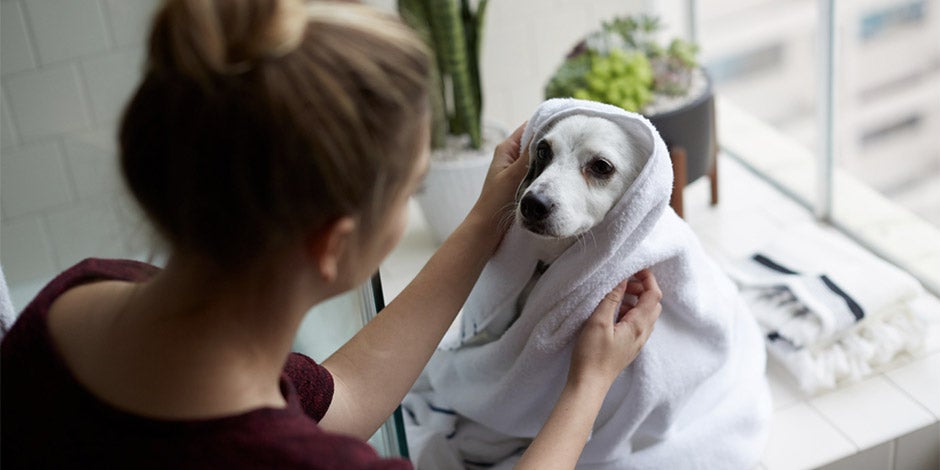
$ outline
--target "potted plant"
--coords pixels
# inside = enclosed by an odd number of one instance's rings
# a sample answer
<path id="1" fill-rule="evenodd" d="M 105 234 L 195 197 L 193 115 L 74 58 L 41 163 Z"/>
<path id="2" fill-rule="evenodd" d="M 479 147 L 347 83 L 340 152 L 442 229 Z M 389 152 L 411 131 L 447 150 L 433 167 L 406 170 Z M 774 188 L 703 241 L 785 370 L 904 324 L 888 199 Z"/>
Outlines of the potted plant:
<path id="1" fill-rule="evenodd" d="M 479 61 L 483 22 L 487 0 L 480 0 L 475 10 L 471 6 L 469 0 L 399 0 L 398 9 L 402 19 L 422 37 L 433 52 L 435 64 L 432 68 L 432 81 L 437 85 L 432 87 L 430 99 L 432 111 L 431 164 L 424 186 L 417 199 L 434 236 L 439 242 L 446 238 L 464 218 L 478 197 L 496 145 L 505 136 L 505 132 L 482 126 L 481 121 L 482 96 Z"/>
<path id="2" fill-rule="evenodd" d="M 697 63 L 697 46 L 678 37 L 665 46 L 656 40 L 661 25 L 656 17 L 644 16 L 618 18 L 603 24 L 601 29 L 590 34 L 573 48 L 546 86 L 546 98 L 572 97 L 603 102 L 645 115 L 657 129 L 670 149 L 676 171 L 676 184 L 673 195 L 673 204 L 681 216 L 681 187 L 708 173 L 712 181 L 712 204 L 717 202 L 717 177 L 715 163 L 715 148 L 714 97 L 709 76 Z"/>

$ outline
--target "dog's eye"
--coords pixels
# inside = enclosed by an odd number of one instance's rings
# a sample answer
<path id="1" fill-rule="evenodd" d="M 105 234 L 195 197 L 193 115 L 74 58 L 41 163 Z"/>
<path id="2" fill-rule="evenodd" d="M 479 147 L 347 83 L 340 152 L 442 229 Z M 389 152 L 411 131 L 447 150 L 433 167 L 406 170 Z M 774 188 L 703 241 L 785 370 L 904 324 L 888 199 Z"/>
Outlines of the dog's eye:
<path id="1" fill-rule="evenodd" d="M 538 144 L 536 154 L 538 160 L 545 160 L 549 158 L 551 153 L 550 149 L 546 143 L 543 141 Z"/>
<path id="2" fill-rule="evenodd" d="M 591 162 L 589 167 L 590 171 L 596 175 L 601 176 L 605 176 L 609 175 L 613 172 L 614 168 L 608 161 L 602 159 L 598 159 Z"/>

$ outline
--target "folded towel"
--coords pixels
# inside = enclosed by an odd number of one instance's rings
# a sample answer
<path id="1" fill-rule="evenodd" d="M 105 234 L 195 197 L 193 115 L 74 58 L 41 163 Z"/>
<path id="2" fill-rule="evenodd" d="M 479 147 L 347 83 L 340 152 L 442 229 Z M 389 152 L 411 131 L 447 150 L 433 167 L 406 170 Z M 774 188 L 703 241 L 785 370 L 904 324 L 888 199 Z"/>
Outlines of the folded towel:
<path id="1" fill-rule="evenodd" d="M 518 446 L 504 444 L 508 438 L 515 444 L 534 438 L 549 415 L 565 383 L 572 347 L 580 328 L 604 295 L 623 279 L 644 268 L 651 268 L 664 292 L 663 311 L 653 333 L 635 361 L 615 381 L 601 409 L 578 465 L 583 468 L 751 468 L 757 463 L 766 437 L 770 409 L 769 394 L 764 377 L 765 354 L 760 331 L 732 282 L 704 252 L 690 228 L 668 206 L 672 183 L 671 163 L 664 143 L 646 118 L 611 106 L 579 100 L 559 99 L 544 102 L 529 121 L 521 141 L 532 155 L 538 138 L 560 119 L 574 114 L 602 117 L 619 125 L 633 142 L 645 149 L 648 158 L 639 176 L 601 222 L 553 262 L 533 287 L 519 316 L 498 339 L 477 346 L 461 346 L 460 340 L 468 340 L 489 325 L 514 315 L 517 298 L 539 263 L 531 234 L 517 224 L 511 227 L 494 258 L 487 265 L 464 308 L 459 340 L 441 347 L 426 370 L 431 388 L 415 399 L 453 411 L 457 419 L 442 433 L 461 459 L 500 469 L 519 458 Z M 410 446 L 417 461 L 427 454 L 424 441 L 410 438 Z M 487 441 L 481 435 L 497 436 Z"/>
<path id="2" fill-rule="evenodd" d="M 889 362 L 902 352 L 916 352 L 923 343 L 926 322 L 910 308 L 909 303 L 925 293 L 913 277 L 873 255 L 835 233 L 810 223 L 788 229 L 757 252 L 727 265 L 726 270 L 739 285 L 745 298 L 766 335 L 768 350 L 794 377 L 804 391 L 813 392 L 834 387 L 839 381 L 860 379 L 872 373 L 875 368 Z"/>

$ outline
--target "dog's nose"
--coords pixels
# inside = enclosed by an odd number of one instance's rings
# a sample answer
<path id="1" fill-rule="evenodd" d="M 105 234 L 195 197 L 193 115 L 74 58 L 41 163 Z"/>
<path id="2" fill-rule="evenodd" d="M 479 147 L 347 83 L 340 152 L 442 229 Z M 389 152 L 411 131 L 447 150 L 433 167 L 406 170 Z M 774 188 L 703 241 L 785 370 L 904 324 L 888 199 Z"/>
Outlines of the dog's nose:
<path id="1" fill-rule="evenodd" d="M 532 193 L 529 193 L 523 197 L 520 203 L 520 209 L 524 218 L 531 221 L 540 221 L 545 219 L 549 214 L 554 204 Z"/>

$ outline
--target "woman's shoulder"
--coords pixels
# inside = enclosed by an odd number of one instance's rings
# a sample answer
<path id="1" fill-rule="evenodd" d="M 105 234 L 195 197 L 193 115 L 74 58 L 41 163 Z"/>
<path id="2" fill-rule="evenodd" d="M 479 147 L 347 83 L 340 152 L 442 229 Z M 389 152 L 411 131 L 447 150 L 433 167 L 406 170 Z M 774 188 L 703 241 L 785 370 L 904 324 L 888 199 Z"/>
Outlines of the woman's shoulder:
<path id="1" fill-rule="evenodd" d="M 137 283 L 148 280 L 161 270 L 153 265 L 133 260 L 117 259 L 87 258 L 62 272 L 45 285 L 23 311 L 23 315 L 30 313 L 37 314 L 44 317 L 48 312 L 53 304 L 64 294 L 76 287 L 91 283 L 102 281 L 120 281 Z"/>
<path id="2" fill-rule="evenodd" d="M 137 261 L 131 260 L 88 258 L 67 269 L 49 281 L 22 311 L 8 333 L 4 338 L 5 350 L 9 349 L 8 343 L 18 343 L 7 339 L 22 337 L 28 343 L 43 343 L 49 339 L 48 319 L 50 310 L 55 303 L 75 288 L 89 284 L 104 281 L 145 282 L 160 270 L 157 267 Z"/>

